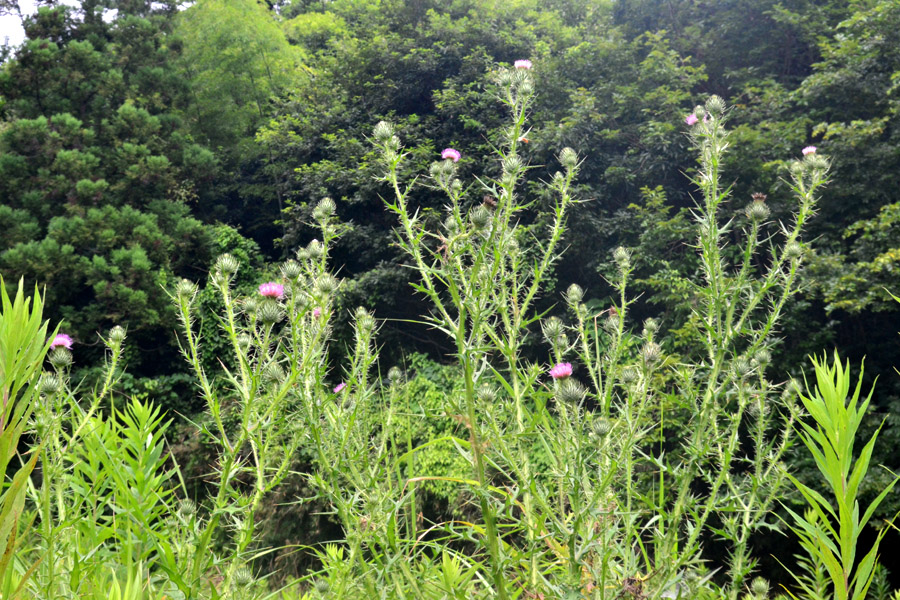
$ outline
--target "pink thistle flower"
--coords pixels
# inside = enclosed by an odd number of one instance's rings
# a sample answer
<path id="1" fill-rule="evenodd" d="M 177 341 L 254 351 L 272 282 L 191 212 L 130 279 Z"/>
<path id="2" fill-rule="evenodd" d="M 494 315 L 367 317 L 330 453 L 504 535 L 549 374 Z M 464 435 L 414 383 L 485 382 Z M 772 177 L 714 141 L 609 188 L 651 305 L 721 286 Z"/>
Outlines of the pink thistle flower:
<path id="1" fill-rule="evenodd" d="M 449 159 L 454 162 L 458 162 L 460 160 L 461 156 L 460 152 L 452 148 L 447 148 L 442 151 L 441 155 L 442 159 Z"/>
<path id="2" fill-rule="evenodd" d="M 284 286 L 274 282 L 270 282 L 259 285 L 259 292 L 262 296 L 279 299 L 283 298 L 284 294 Z"/>
<path id="3" fill-rule="evenodd" d="M 50 344 L 51 349 L 55 349 L 61 347 L 71 350 L 73 344 L 73 340 L 69 335 L 65 334 L 57 334 Z"/>
<path id="4" fill-rule="evenodd" d="M 815 146 L 808 146 L 802 149 L 802 154 L 805 156 L 816 153 L 817 147 Z"/>
<path id="5" fill-rule="evenodd" d="M 318 318 L 321 316 L 321 312 L 320 308 L 316 307 L 315 309 L 314 307 L 313 314 L 312 312 L 314 318 Z"/>
<path id="6" fill-rule="evenodd" d="M 688 126 L 692 126 L 696 124 L 699 120 L 697 116 L 695 114 L 691 113 L 685 118 L 685 122 Z"/>
<path id="7" fill-rule="evenodd" d="M 339 393 L 346 388 L 346 382 L 342 382 L 336 386 L 333 390 L 335 394 Z"/>
<path id="8" fill-rule="evenodd" d="M 531 61 L 526 59 L 522 59 L 514 61 L 514 67 L 517 69 L 524 69 L 528 70 L 532 68 L 533 65 Z"/>
<path id="9" fill-rule="evenodd" d="M 566 378 L 572 375 L 573 369 L 571 363 L 559 363 L 553 367 L 549 371 L 549 373 L 553 379 L 561 379 Z"/>

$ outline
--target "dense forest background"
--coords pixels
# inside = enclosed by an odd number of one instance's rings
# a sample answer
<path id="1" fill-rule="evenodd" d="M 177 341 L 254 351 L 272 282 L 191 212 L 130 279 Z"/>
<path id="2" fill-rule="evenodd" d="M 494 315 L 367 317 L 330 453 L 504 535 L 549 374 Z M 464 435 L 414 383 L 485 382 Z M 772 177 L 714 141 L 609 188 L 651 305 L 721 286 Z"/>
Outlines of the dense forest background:
<path id="1" fill-rule="evenodd" d="M 834 347 L 856 364 L 865 357 L 867 380 L 879 376 L 869 430 L 887 418 L 878 461 L 897 470 L 900 438 L 900 307 L 887 292 L 900 293 L 900 7 L 896 0 L 823 1 L 819 0 L 359 0 L 260 2 L 252 0 L 201 0 L 192 4 L 135 0 L 82 0 L 76 3 L 41 2 L 36 13 L 22 15 L 26 40 L 0 51 L 0 271 L 10 286 L 20 279 L 46 287 L 48 316 L 74 337 L 79 374 L 90 381 L 104 352 L 96 333 L 117 324 L 129 329 L 128 374 L 122 394 L 154 399 L 173 414 L 190 416 L 199 409 L 179 352 L 174 308 L 165 292 L 182 276 L 202 282 L 216 256 L 229 251 L 246 264 L 238 279 L 247 290 L 276 275 L 275 264 L 312 240 L 311 210 L 322 197 L 332 197 L 347 228 L 334 259 L 344 279 L 343 307 L 367 306 L 380 319 L 381 371 L 397 364 L 436 374 L 447 350 L 438 333 L 413 323 L 427 308 L 411 289 L 404 259 L 394 243 L 394 220 L 384 212 L 372 149 L 366 138 L 379 119 L 394 121 L 421 171 L 448 145 L 461 150 L 463 175 L 488 156 L 503 114 L 484 91 L 485 73 L 521 58 L 532 59 L 538 92 L 526 148 L 536 179 L 551 177 L 559 148 L 571 145 L 584 157 L 566 257 L 555 273 L 558 291 L 577 281 L 597 311 L 607 308 L 613 247 L 631 247 L 637 267 L 635 316 L 660 316 L 666 353 L 689 359 L 697 350 L 688 277 L 697 269 L 689 231 L 693 192 L 688 176 L 696 166 L 684 132 L 684 117 L 710 94 L 721 94 L 731 106 L 732 149 L 724 172 L 734 181 L 735 217 L 754 191 L 764 193 L 775 220 L 793 209 L 783 178 L 787 162 L 812 143 L 833 161 L 832 177 L 812 226 L 802 294 L 790 309 L 770 371 L 774 378 L 802 377 L 808 354 Z M 426 218 L 438 218 L 441 199 L 422 188 L 415 197 Z M 210 318 L 206 360 L 215 362 L 217 337 Z M 870 492 L 884 488 L 888 472 L 875 472 L 866 484 Z M 561 312 L 559 294 L 545 296 L 542 309 Z M 0 0 L 0 12 L 20 15 L 16 0 Z M 200 293 L 208 315 L 217 309 L 213 294 Z M 538 208 L 547 200 L 537 186 L 530 191 Z M 900 509 L 895 497 L 882 506 L 885 515 Z"/>

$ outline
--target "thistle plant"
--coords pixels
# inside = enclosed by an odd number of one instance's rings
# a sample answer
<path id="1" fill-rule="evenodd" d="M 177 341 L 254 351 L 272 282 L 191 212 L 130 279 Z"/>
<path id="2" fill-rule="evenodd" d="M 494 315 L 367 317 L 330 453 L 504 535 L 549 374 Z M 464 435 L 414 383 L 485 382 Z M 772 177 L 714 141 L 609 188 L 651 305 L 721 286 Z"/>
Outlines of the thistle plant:
<path id="1" fill-rule="evenodd" d="M 501 175 L 495 180 L 478 178 L 468 186 L 457 177 L 460 152 L 448 148 L 431 168 L 428 184 L 448 197 L 444 226 L 429 232 L 411 200 L 418 181 L 406 185 L 399 175 L 405 152 L 390 123 L 378 123 L 373 134 L 393 196 L 385 204 L 399 218 L 399 240 L 420 280 L 413 284 L 434 307 L 427 321 L 448 335 L 465 383 L 461 398 L 448 398 L 448 414 L 462 422 L 469 438 L 456 441 L 472 465 L 472 477 L 461 479 L 478 505 L 482 522 L 458 534 L 478 542 L 491 596 L 581 593 L 598 598 L 618 597 L 623 591 L 653 598 L 707 584 L 696 575 L 702 564 L 702 537 L 709 532 L 731 544 L 726 595 L 736 599 L 755 563 L 749 553 L 749 535 L 761 527 L 785 483 L 782 459 L 797 412 L 791 384 L 780 388 L 765 377 L 777 324 L 787 300 L 795 293 L 803 255 L 801 232 L 814 211 L 815 195 L 826 179 L 828 162 L 811 150 L 790 167 L 797 206 L 789 223 L 770 224 L 762 197 L 754 197 L 744 212 L 747 224 L 739 252 L 727 252 L 725 241 L 737 221 L 723 217 L 731 192 L 720 184 L 720 163 L 728 144 L 723 100 L 713 97 L 686 120 L 701 161 L 694 182 L 702 194 L 695 211 L 702 280 L 694 282 L 706 356 L 700 363 L 686 366 L 667 356 L 656 338 L 659 323 L 649 318 L 639 336 L 630 332 L 627 284 L 634 259 L 625 247 L 614 251 L 616 305 L 600 314 L 591 314 L 583 302 L 584 290 L 573 284 L 565 295 L 575 321 L 568 326 L 556 316 L 541 322 L 541 331 L 551 351 L 549 369 L 522 359 L 523 342 L 539 322 L 534 305 L 558 256 L 579 158 L 570 148 L 559 153 L 560 170 L 547 183 L 557 200 L 548 210 L 549 226 L 534 241 L 520 221 L 522 212 L 535 207 L 521 197 L 521 179 L 529 168 L 519 152 L 534 88 L 529 64 L 497 74 L 498 95 L 512 119 L 496 149 Z M 657 416 L 677 399 L 675 418 L 684 419 L 684 443 L 667 454 L 651 450 L 658 431 L 666 431 Z M 532 460 L 536 448 L 543 450 L 550 462 L 537 470 Z M 580 373 L 566 361 L 577 356 Z"/>

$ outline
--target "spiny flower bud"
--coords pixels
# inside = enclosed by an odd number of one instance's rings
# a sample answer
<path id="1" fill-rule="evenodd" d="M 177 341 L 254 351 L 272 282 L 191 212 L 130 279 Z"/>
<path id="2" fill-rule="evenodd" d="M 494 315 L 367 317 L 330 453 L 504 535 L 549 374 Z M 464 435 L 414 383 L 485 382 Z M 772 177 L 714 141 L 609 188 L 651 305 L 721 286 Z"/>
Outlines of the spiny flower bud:
<path id="1" fill-rule="evenodd" d="M 653 318 L 648 318 L 644 320 L 642 335 L 646 338 L 652 337 L 659 329 L 659 325 L 657 320 Z"/>
<path id="2" fill-rule="evenodd" d="M 56 393 L 60 389 L 61 385 L 59 378 L 55 374 L 46 372 L 42 374 L 42 375 L 39 381 L 38 386 L 39 393 L 46 396 L 50 396 Z"/>
<path id="3" fill-rule="evenodd" d="M 307 246 L 306 250 L 310 259 L 314 260 L 318 260 L 323 256 L 324 252 L 324 246 L 317 239 L 313 239 Z"/>
<path id="4" fill-rule="evenodd" d="M 355 316 L 357 324 L 362 331 L 368 332 L 374 330 L 376 325 L 374 317 L 363 307 L 358 307 Z"/>
<path id="5" fill-rule="evenodd" d="M 116 345 L 120 345 L 124 341 L 126 337 L 126 330 L 122 327 L 117 325 L 112 328 L 109 332 L 108 337 L 108 341 L 112 344 Z"/>
<path id="6" fill-rule="evenodd" d="M 295 281 L 302 275 L 302 267 L 298 262 L 291 260 L 282 265 L 281 272 L 285 279 Z"/>
<path id="7" fill-rule="evenodd" d="M 647 364 L 651 364 L 659 360 L 662 354 L 661 346 L 654 342 L 646 342 L 641 350 L 641 354 L 643 361 Z"/>
<path id="8" fill-rule="evenodd" d="M 315 283 L 316 289 L 321 296 L 331 296 L 336 292 L 339 286 L 338 280 L 333 276 L 327 273 L 325 273 L 318 278 Z"/>
<path id="9" fill-rule="evenodd" d="M 239 334 L 237 337 L 237 343 L 242 352 L 246 353 L 249 349 L 253 341 L 251 336 L 247 334 Z"/>
<path id="10" fill-rule="evenodd" d="M 432 177 L 437 180 L 445 179 L 453 174 L 456 169 L 455 162 L 448 160 L 442 160 L 437 162 L 432 163 L 429 169 L 429 172 Z"/>
<path id="11" fill-rule="evenodd" d="M 393 125 L 385 121 L 379 121 L 373 129 L 373 136 L 379 143 L 388 143 L 394 135 L 394 129 Z"/>
<path id="12" fill-rule="evenodd" d="M 496 402 L 498 396 L 496 388 L 487 383 L 485 383 L 480 386 L 476 392 L 476 397 L 482 402 L 490 404 Z"/>
<path id="13" fill-rule="evenodd" d="M 578 404 L 582 402 L 586 393 L 585 388 L 578 382 L 571 378 L 565 378 L 558 383 L 555 396 L 559 401 L 571 404 Z"/>
<path id="14" fill-rule="evenodd" d="M 609 312 L 607 316 L 604 320 L 602 324 L 603 329 L 610 333 L 617 333 L 619 328 L 619 318 L 617 313 Z"/>
<path id="15" fill-rule="evenodd" d="M 750 584 L 750 591 L 755 596 L 762 599 L 767 598 L 769 593 L 769 584 L 763 577 L 755 577 Z"/>
<path id="16" fill-rule="evenodd" d="M 763 221 L 768 218 L 770 214 L 770 210 L 767 205 L 762 202 L 754 201 L 749 204 L 745 209 L 745 213 L 748 219 L 754 222 L 758 222 Z"/>
<path id="17" fill-rule="evenodd" d="M 178 515 L 185 519 L 188 519 L 193 516 L 196 512 L 196 505 L 192 500 L 188 499 L 181 499 L 178 504 L 177 509 Z"/>
<path id="18" fill-rule="evenodd" d="M 551 344 L 561 336 L 564 335 L 565 327 L 562 321 L 556 317 L 551 317 L 544 320 L 541 325 L 543 334 L 546 341 Z"/>
<path id="19" fill-rule="evenodd" d="M 694 109 L 693 114 L 699 119 L 703 119 L 707 117 L 707 112 L 703 105 L 697 105 Z"/>
<path id="20" fill-rule="evenodd" d="M 570 147 L 564 147 L 561 151 L 558 157 L 560 164 L 564 166 L 569 171 L 574 170 L 578 164 L 578 156 L 575 150 Z"/>
<path id="21" fill-rule="evenodd" d="M 611 425 L 608 420 L 601 417 L 596 419 L 593 423 L 593 428 L 594 434 L 601 438 L 606 436 L 611 430 Z"/>
<path id="22" fill-rule="evenodd" d="M 284 312 L 280 306 L 277 303 L 269 301 L 270 302 L 265 302 L 260 305 L 257 311 L 258 318 L 265 324 L 273 324 L 281 321 L 284 316 Z"/>
<path id="23" fill-rule="evenodd" d="M 622 269 L 624 269 L 630 266 L 631 254 L 625 247 L 619 246 L 613 252 L 613 258 L 617 265 Z"/>
<path id="24" fill-rule="evenodd" d="M 239 567 L 235 572 L 234 577 L 234 581 L 237 586 L 244 587 L 248 587 L 254 582 L 254 578 L 251 571 L 246 567 Z"/>
<path id="25" fill-rule="evenodd" d="M 313 218 L 320 222 L 325 221 L 330 217 L 336 213 L 336 203 L 330 198 L 325 196 L 318 204 L 313 211 Z"/>
<path id="26" fill-rule="evenodd" d="M 802 257 L 804 252 L 803 246 L 799 243 L 795 241 L 793 241 L 786 244 L 783 251 L 785 257 L 790 260 L 794 260 L 798 259 Z"/>
<path id="27" fill-rule="evenodd" d="M 519 172 L 524 166 L 522 160 L 516 155 L 511 155 L 504 158 L 502 162 L 502 167 L 504 172 L 509 173 L 515 174 Z"/>
<path id="28" fill-rule="evenodd" d="M 750 361 L 745 357 L 737 357 L 732 364 L 732 369 L 737 377 L 744 377 L 748 375 L 752 370 L 752 365 Z"/>
<path id="29" fill-rule="evenodd" d="M 403 373 L 401 369 L 395 366 L 389 369 L 388 374 L 388 379 L 391 385 L 397 385 L 401 383 L 403 378 Z"/>
<path id="30" fill-rule="evenodd" d="M 492 212 L 482 205 L 479 205 L 471 211 L 470 216 L 471 221 L 475 229 L 480 231 L 486 228 L 490 224 L 492 217 Z"/>
<path id="31" fill-rule="evenodd" d="M 325 580 L 320 579 L 315 582 L 314 586 L 317 593 L 323 596 L 329 593 L 330 589 L 329 583 Z"/>
<path id="32" fill-rule="evenodd" d="M 767 220 L 770 214 L 769 207 L 761 202 L 751 202 L 744 210 L 744 214 L 746 214 L 748 219 L 756 223 Z"/>
<path id="33" fill-rule="evenodd" d="M 265 382 L 271 384 L 276 384 L 282 382 L 285 377 L 284 371 L 279 364 L 272 363 L 267 365 L 262 374 L 262 377 Z"/>
<path id="34" fill-rule="evenodd" d="M 62 369 L 70 366 L 73 362 L 73 355 L 69 350 L 63 347 L 57 347 L 50 352 L 49 356 L 49 360 L 52 366 L 57 369 Z"/>
<path id="35" fill-rule="evenodd" d="M 531 96 L 534 92 L 534 85 L 530 78 L 526 78 L 526 79 L 520 82 L 518 89 L 519 93 L 523 96 Z M 520 69 L 519 72 L 523 72 Z"/>
<path id="36" fill-rule="evenodd" d="M 640 372 L 638 368 L 634 366 L 627 366 L 622 369 L 620 376 L 620 381 L 625 385 L 629 385 L 639 381 L 640 377 Z"/>
<path id="37" fill-rule="evenodd" d="M 228 278 L 229 278 L 238 271 L 240 264 L 236 258 L 229 254 L 223 254 L 216 261 L 214 269 L 216 273 Z"/>
<path id="38" fill-rule="evenodd" d="M 197 292 L 197 285 L 191 281 L 186 279 L 180 279 L 176 285 L 175 292 L 176 297 L 180 300 L 184 300 L 189 302 L 193 299 Z"/>
<path id="39" fill-rule="evenodd" d="M 771 361 L 771 353 L 766 349 L 761 349 L 756 352 L 754 359 L 758 364 L 763 365 L 769 364 Z"/>
<path id="40" fill-rule="evenodd" d="M 584 296 L 584 292 L 582 288 L 578 285 L 573 283 L 568 288 L 566 294 L 566 300 L 569 305 L 574 308 L 582 301 Z"/>
<path id="41" fill-rule="evenodd" d="M 717 115 L 724 113 L 726 106 L 724 100 L 719 96 L 714 94 L 707 99 L 705 107 L 708 112 Z"/>

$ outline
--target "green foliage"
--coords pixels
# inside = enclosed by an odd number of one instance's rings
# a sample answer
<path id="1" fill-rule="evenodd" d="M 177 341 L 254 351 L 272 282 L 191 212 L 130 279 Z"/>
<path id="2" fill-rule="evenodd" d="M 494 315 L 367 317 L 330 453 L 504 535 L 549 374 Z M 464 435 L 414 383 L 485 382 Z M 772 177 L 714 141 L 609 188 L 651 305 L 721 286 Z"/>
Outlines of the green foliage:
<path id="1" fill-rule="evenodd" d="M 30 457 L 22 458 L 22 464 L 13 470 L 10 482 L 6 482 L 11 462 L 17 453 L 20 440 L 28 430 L 33 411 L 40 400 L 38 385 L 41 364 L 49 348 L 47 321 L 43 321 L 43 300 L 37 289 L 32 297 L 26 297 L 22 280 L 11 299 L 0 276 L 0 474 L 4 475 L 3 485 L 0 489 L 0 588 L 4 597 L 12 599 L 21 597 L 33 569 L 28 562 L 25 573 L 16 571 L 23 541 L 20 537 L 20 521 L 24 509 L 28 482 L 40 456 L 41 446 L 32 447 Z"/>
<path id="2" fill-rule="evenodd" d="M 872 546 L 864 556 L 858 558 L 859 540 L 866 526 L 881 502 L 892 490 L 899 478 L 893 478 L 860 515 L 859 488 L 869 468 L 878 434 L 877 429 L 856 457 L 853 452 L 857 434 L 872 397 L 872 392 L 860 403 L 862 381 L 858 382 L 851 395 L 849 363 L 844 367 L 836 353 L 831 367 L 823 360 L 812 359 L 816 375 L 816 389 L 800 397 L 815 426 L 802 422 L 801 439 L 815 460 L 816 465 L 835 498 L 831 501 L 810 487 L 791 477 L 810 509 L 803 517 L 787 508 L 793 522 L 792 528 L 810 559 L 810 564 L 823 566 L 833 587 L 833 599 L 842 600 L 865 598 L 874 577 L 879 545 L 887 529 L 880 529 Z M 797 579 L 807 597 L 818 599 L 825 597 L 807 583 L 815 577 L 808 574 L 809 579 Z"/>

